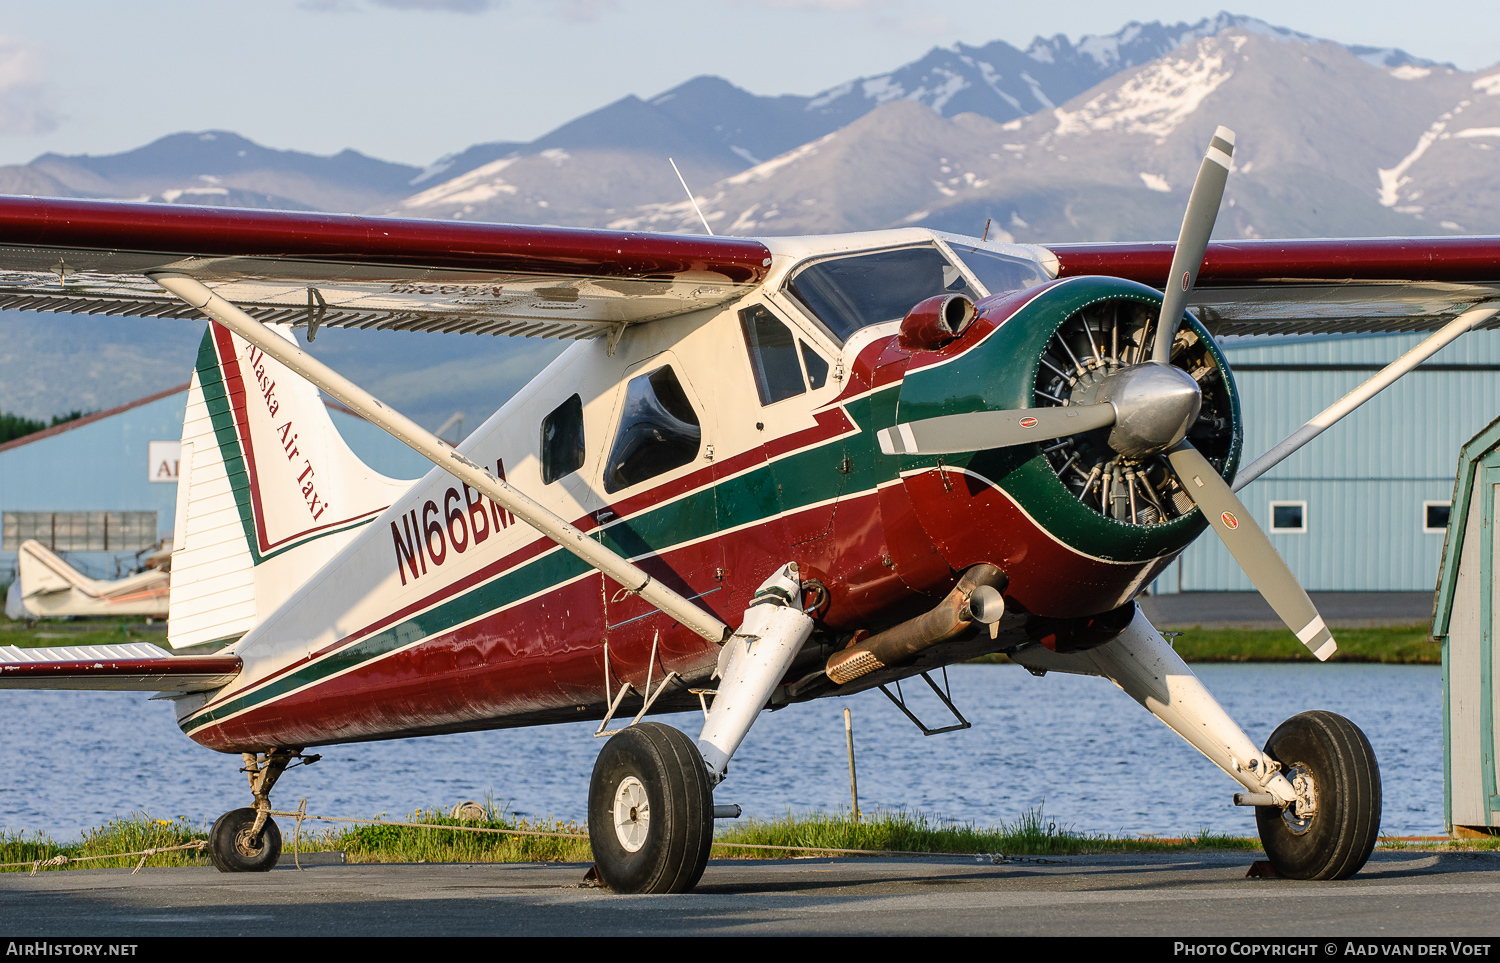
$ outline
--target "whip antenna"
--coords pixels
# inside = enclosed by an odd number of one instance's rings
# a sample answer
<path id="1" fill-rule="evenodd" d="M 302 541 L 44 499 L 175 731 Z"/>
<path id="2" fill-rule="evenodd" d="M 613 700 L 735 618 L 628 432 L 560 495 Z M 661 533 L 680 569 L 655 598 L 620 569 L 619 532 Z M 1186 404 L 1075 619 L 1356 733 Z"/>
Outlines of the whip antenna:
<path id="1" fill-rule="evenodd" d="M 672 158 L 669 156 L 669 161 L 689 198 L 690 202 L 701 221 L 708 235 L 714 236 L 714 233 L 708 223 L 692 192 L 688 187 L 683 176 Z"/>

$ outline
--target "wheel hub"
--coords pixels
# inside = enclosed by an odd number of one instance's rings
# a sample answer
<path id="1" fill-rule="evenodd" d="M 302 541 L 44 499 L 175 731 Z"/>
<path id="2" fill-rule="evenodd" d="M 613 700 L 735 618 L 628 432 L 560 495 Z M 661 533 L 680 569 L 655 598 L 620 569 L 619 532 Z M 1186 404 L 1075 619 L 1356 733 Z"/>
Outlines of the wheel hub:
<path id="1" fill-rule="evenodd" d="M 628 852 L 638 852 L 645 844 L 649 828 L 650 816 L 649 801 L 644 784 L 634 776 L 627 776 L 621 783 L 616 793 L 613 808 L 615 831 L 620 845 Z"/>
<path id="2" fill-rule="evenodd" d="M 1317 812 L 1317 804 L 1316 789 L 1311 771 L 1303 763 L 1296 763 L 1289 767 L 1286 773 L 1298 798 L 1283 809 L 1283 819 L 1289 831 L 1296 835 L 1302 835 L 1310 829 Z"/>

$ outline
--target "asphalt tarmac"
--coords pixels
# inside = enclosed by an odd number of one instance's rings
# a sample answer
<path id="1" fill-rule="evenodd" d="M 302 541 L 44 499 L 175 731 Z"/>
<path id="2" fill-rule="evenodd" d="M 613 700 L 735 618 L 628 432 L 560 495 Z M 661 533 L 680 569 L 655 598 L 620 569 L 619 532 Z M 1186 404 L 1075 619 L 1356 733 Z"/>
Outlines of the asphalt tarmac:
<path id="1" fill-rule="evenodd" d="M 83 870 L 0 874 L 0 941 L 49 937 L 211 936 L 690 935 L 1030 935 L 1035 936 L 1488 937 L 1500 934 L 1500 853 L 1418 853 L 1379 852 L 1355 879 L 1333 883 L 1246 879 L 1251 854 L 1198 854 L 1067 858 L 1045 863 L 1002 863 L 966 858 L 712 861 L 695 893 L 675 896 L 618 896 L 581 885 L 584 865 L 320 865 L 296 871 L 288 854 L 277 869 L 267 874 L 224 875 L 210 869 Z"/>

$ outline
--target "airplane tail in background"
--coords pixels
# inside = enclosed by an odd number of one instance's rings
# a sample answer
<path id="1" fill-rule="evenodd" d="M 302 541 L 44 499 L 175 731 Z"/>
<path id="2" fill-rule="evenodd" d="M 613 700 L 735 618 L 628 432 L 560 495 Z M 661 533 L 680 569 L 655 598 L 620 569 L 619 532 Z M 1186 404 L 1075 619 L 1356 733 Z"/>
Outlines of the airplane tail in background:
<path id="1" fill-rule="evenodd" d="M 364 464 L 339 435 L 316 388 L 224 327 L 211 323 L 203 338 L 190 388 L 183 431 L 170 592 L 169 642 L 175 649 L 238 638 L 269 614 L 413 483 L 384 477 Z M 272 325 L 284 337 L 296 343 L 288 325 Z"/>
<path id="2" fill-rule="evenodd" d="M 167 614 L 167 575 L 163 571 L 149 570 L 115 580 L 97 580 L 85 575 L 36 540 L 28 539 L 18 547 L 17 575 L 7 594 L 6 615 L 16 621 L 44 618 L 64 618 L 76 616 L 162 616 Z"/>

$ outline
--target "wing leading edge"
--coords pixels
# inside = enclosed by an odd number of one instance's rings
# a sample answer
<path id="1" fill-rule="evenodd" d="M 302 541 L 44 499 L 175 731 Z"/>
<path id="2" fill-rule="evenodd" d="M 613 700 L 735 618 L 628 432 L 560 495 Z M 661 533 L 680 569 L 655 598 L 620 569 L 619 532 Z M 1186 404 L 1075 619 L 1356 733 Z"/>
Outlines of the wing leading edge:
<path id="1" fill-rule="evenodd" d="M 1500 237 L 1426 237 L 1414 238 L 1320 239 L 1223 241 L 1210 243 L 1189 304 L 1215 336 L 1263 334 L 1337 333 L 1436 330 L 1476 304 L 1500 297 Z M 1046 245 L 1060 260 L 1060 276 L 1107 275 L 1132 279 L 1159 289 L 1166 285 L 1174 247 L 1170 242 Z M 1480 326 L 1500 327 L 1500 316 Z"/>
<path id="2" fill-rule="evenodd" d="M 762 243 L 743 239 L 143 204 L 0 196 L 0 309 L 156 317 L 199 317 L 199 313 L 161 289 L 148 275 L 164 271 L 196 277 L 260 321 L 342 327 L 587 339 L 618 333 L 624 326 L 711 307 L 741 296 L 765 278 L 771 254 Z"/>

